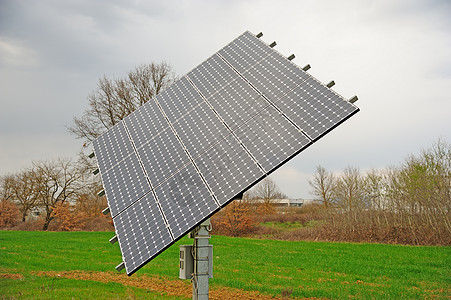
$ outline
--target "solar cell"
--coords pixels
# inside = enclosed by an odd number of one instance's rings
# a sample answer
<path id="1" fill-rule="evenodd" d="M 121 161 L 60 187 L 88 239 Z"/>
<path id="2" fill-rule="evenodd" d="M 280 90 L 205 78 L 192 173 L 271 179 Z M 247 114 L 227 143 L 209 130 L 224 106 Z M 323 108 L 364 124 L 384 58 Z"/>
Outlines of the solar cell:
<path id="1" fill-rule="evenodd" d="M 203 102 L 179 119 L 173 125 L 175 130 L 185 146 L 188 152 L 192 157 L 196 157 L 200 155 L 213 145 L 230 133 L 224 124 L 210 108 L 205 101 Z"/>
<path id="2" fill-rule="evenodd" d="M 137 150 L 142 163 L 143 167 L 147 174 L 153 188 L 157 187 L 158 185 L 188 164 L 190 163 L 190 160 L 176 136 L 172 132 L 171 128 L 167 128 L 166 130 L 139 148 Z"/>
<path id="3" fill-rule="evenodd" d="M 222 88 L 227 85 L 231 83 L 234 79 L 238 78 L 238 74 L 232 69 L 229 66 L 225 61 L 215 54 L 208 59 L 196 68 L 187 74 L 187 76 L 193 83 L 197 87 L 204 97 L 208 98 Z"/>
<path id="4" fill-rule="evenodd" d="M 235 68 L 238 72 L 243 73 L 247 70 L 252 67 L 259 62 L 274 50 L 270 48 L 259 39 L 249 32 L 246 32 L 243 34 L 219 51 L 218 50 L 218 54 L 226 60 L 229 64 Z"/>
<path id="5" fill-rule="evenodd" d="M 203 101 L 202 97 L 199 94 L 188 80 L 186 76 L 184 76 L 164 92 L 156 96 L 156 100 L 168 118 L 170 122 L 174 122 L 185 114 L 194 107 Z"/>
<path id="6" fill-rule="evenodd" d="M 209 185 L 221 206 L 225 204 L 253 184 L 257 179 L 266 175 L 234 136 L 231 134 L 212 147 L 203 155 L 195 160 L 195 162 L 204 178 Z"/>
<path id="7" fill-rule="evenodd" d="M 308 79 L 301 85 L 287 95 L 274 101 L 275 106 L 279 108 L 285 115 L 302 129 L 310 139 L 315 140 L 339 124 L 358 110 L 354 105 L 346 101 L 335 93 L 314 79 Z"/>
<path id="8" fill-rule="evenodd" d="M 212 214 L 325 134 L 357 112 L 358 108 L 328 88 L 249 32 L 245 32 L 180 79 L 169 88 L 152 99 L 94 141 L 94 149 L 127 273 L 132 274 L 170 245 Z"/>
<path id="9" fill-rule="evenodd" d="M 97 155 L 97 161 L 101 174 L 107 171 L 134 151 L 131 143 L 126 132 L 123 122 L 120 122 L 113 127 L 107 132 L 102 135 L 93 142 L 93 145 Z"/>
<path id="10" fill-rule="evenodd" d="M 134 143 L 137 148 L 141 147 L 142 145 L 147 143 L 157 135 L 162 133 L 165 129 L 169 127 L 167 122 L 158 107 L 155 101 L 148 101 L 139 109 L 135 111 L 135 113 L 131 114 L 124 119 L 124 122 L 130 134 L 130 138 Z"/>
<path id="11" fill-rule="evenodd" d="M 135 201 L 151 190 L 143 170 L 140 164 L 136 153 L 132 153 L 106 172 L 101 173 L 102 180 L 112 217 L 116 216 L 123 210 Z"/>
<path id="12" fill-rule="evenodd" d="M 219 207 L 203 181 L 193 165 L 189 165 L 184 169 L 170 178 L 158 187 L 155 191 L 156 196 L 160 204 L 171 229 L 175 239 L 179 238 L 193 227 L 199 222 L 205 218 Z"/>
<path id="13" fill-rule="evenodd" d="M 233 83 L 223 87 L 210 97 L 207 100 L 217 113 L 232 130 L 256 114 L 269 104 L 254 88 L 253 88 L 243 79 L 240 77 L 233 81 Z"/>
<path id="14" fill-rule="evenodd" d="M 309 77 L 306 72 L 295 66 L 285 58 L 285 62 L 281 59 L 280 54 L 274 52 L 267 56 L 257 64 L 247 70 L 243 74 L 250 83 L 255 86 L 257 90 L 264 91 L 264 95 L 268 97 L 270 100 L 274 101 L 278 99 L 291 91 Z"/>
<path id="15" fill-rule="evenodd" d="M 236 129 L 235 132 L 239 139 L 261 165 L 266 173 L 270 173 L 276 167 L 296 153 L 311 144 L 310 140 L 291 123 L 285 117 L 272 107 L 268 107 L 253 118 Z"/>
<path id="16" fill-rule="evenodd" d="M 148 193 L 141 199 L 133 204 L 126 210 L 113 219 L 114 224 L 126 269 L 128 275 L 173 242 L 172 238 L 167 227 L 156 202 L 153 193 Z"/>

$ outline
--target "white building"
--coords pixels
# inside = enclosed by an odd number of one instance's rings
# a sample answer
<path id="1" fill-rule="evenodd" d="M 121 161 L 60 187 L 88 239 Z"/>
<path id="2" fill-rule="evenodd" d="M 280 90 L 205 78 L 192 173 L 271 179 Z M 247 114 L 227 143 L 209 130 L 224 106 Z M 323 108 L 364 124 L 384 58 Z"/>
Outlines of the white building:
<path id="1" fill-rule="evenodd" d="M 271 204 L 278 207 L 300 207 L 304 205 L 311 204 L 322 204 L 322 201 L 313 199 L 300 199 L 302 198 L 294 199 L 285 198 L 283 199 L 273 199 L 271 200 Z M 257 203 L 264 203 L 264 199 L 253 199 L 252 202 Z"/>

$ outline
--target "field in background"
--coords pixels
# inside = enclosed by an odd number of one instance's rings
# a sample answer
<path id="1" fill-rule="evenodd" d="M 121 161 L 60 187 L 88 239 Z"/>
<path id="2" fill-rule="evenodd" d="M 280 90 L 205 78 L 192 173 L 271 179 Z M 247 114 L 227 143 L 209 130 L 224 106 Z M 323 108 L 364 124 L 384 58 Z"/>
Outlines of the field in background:
<path id="1" fill-rule="evenodd" d="M 263 299 L 267 296 L 280 298 L 311 297 L 337 299 L 350 298 L 441 298 L 448 299 L 451 295 L 451 247 L 407 246 L 393 245 L 284 241 L 237 238 L 213 236 L 211 242 L 214 246 L 214 278 L 210 280 L 212 297 L 218 299 L 227 297 Z M 178 245 L 193 243 L 185 237 L 131 277 L 127 277 L 124 273 L 117 274 L 113 268 L 122 260 L 118 245 L 110 245 L 107 240 L 115 233 L 109 232 L 42 232 L 0 231 L 0 294 L 2 299 L 19 298 L 115 298 L 184 299 L 190 297 L 191 287 L 189 281 L 178 280 Z"/>
<path id="2" fill-rule="evenodd" d="M 235 237 L 260 238 L 296 241 L 314 241 L 393 244 L 412 245 L 445 246 L 451 246 L 451 233 L 448 219 L 444 218 L 440 226 L 431 226 L 432 221 L 426 224 L 426 219 L 420 214 L 410 214 L 408 219 L 400 223 L 400 216 L 388 211 L 364 210 L 343 211 L 336 208 L 328 208 L 320 204 L 310 204 L 299 207 L 268 207 L 248 201 L 234 201 L 211 217 L 213 228 L 213 234 L 223 235 Z"/>

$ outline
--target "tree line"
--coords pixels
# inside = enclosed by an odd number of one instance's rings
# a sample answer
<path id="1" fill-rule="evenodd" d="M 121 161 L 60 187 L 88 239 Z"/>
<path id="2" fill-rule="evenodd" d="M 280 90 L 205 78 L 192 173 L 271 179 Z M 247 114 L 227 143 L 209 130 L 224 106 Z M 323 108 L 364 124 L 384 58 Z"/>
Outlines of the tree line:
<path id="1" fill-rule="evenodd" d="M 317 166 L 317 171 L 310 182 L 315 197 L 323 202 L 325 207 L 334 208 L 341 216 L 346 215 L 350 225 L 363 216 L 368 217 L 369 212 L 373 212 L 371 220 L 374 226 L 384 227 L 391 226 L 401 228 L 410 231 L 414 239 L 428 235 L 449 236 L 451 232 L 450 216 L 451 212 L 451 145 L 443 140 L 439 140 L 430 147 L 421 151 L 420 155 L 409 155 L 400 166 L 386 168 L 381 170 L 371 170 L 362 174 L 356 167 L 347 167 L 340 175 L 328 171 L 322 166 Z"/>
<path id="2" fill-rule="evenodd" d="M 212 218 L 214 233 L 234 236 L 265 237 L 288 240 L 311 240 L 390 243 L 417 245 L 451 245 L 451 146 L 446 140 L 438 140 L 417 155 L 409 155 L 400 165 L 361 172 L 357 167 L 349 166 L 340 172 L 332 172 L 319 165 L 309 181 L 312 195 L 317 200 L 316 204 L 304 205 L 300 207 L 279 207 L 269 204 L 279 197 L 277 186 L 268 179 L 261 182 L 240 200 L 234 201 Z M 265 226 L 267 224 L 284 224 L 288 227 L 295 223 L 297 230 L 282 230 Z M 255 198 L 262 199 L 272 193 L 260 193 L 273 189 L 272 196 L 263 201 L 255 201 Z"/>
<path id="3" fill-rule="evenodd" d="M 93 191 L 100 189 L 101 185 L 99 181 L 92 178 L 78 163 L 68 159 L 56 159 L 51 161 L 41 161 L 33 162 L 32 166 L 16 173 L 6 175 L 1 178 L 0 184 L 1 200 L 3 209 L 0 212 L 0 225 L 14 225 L 18 216 L 24 223 L 30 215 L 34 213 L 38 216 L 42 224 L 42 230 L 47 230 L 51 222 L 58 216 L 63 217 L 62 213 L 69 214 L 75 216 L 74 211 L 78 208 L 83 208 L 87 211 L 105 201 L 93 195 Z"/>

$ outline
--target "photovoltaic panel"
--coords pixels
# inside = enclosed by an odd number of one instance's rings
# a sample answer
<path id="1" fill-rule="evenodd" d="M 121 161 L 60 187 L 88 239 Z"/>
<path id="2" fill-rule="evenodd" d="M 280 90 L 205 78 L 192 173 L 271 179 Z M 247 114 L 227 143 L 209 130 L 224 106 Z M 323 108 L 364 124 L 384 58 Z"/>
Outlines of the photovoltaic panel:
<path id="1" fill-rule="evenodd" d="M 193 157 L 198 157 L 209 148 L 229 134 L 228 129 L 215 113 L 210 108 L 206 102 L 203 102 L 187 113 L 173 124 L 174 128 L 188 152 Z"/>
<path id="2" fill-rule="evenodd" d="M 197 105 L 203 102 L 201 95 L 197 92 L 192 84 L 191 85 L 186 76 L 185 76 L 175 83 L 163 93 L 161 93 L 156 97 L 156 101 L 157 101 L 168 118 L 170 122 L 174 122 L 178 119 L 182 117 L 186 112 L 190 110 Z"/>
<path id="3" fill-rule="evenodd" d="M 136 153 L 132 153 L 106 172 L 101 173 L 104 188 L 109 205 L 112 217 L 116 216 L 128 206 L 151 190 L 143 170 L 141 167 Z"/>
<path id="4" fill-rule="evenodd" d="M 163 212 L 166 217 L 175 239 L 179 238 L 196 225 L 199 221 L 205 218 L 219 207 L 203 181 L 193 165 L 190 165 L 172 177 L 155 190 L 157 198 L 161 205 Z"/>
<path id="5" fill-rule="evenodd" d="M 131 114 L 124 119 L 124 122 L 127 128 L 130 133 L 130 137 L 133 142 L 138 149 L 144 144 L 148 143 L 152 139 L 159 134 L 161 134 L 165 129 L 169 128 L 169 126 L 164 117 L 164 116 L 154 101 L 147 101 L 138 111 L 137 109 L 135 113 Z"/>
<path id="6" fill-rule="evenodd" d="M 358 108 L 314 78 L 251 33 L 245 32 L 180 79 L 167 89 L 152 99 L 94 141 L 94 148 L 127 273 L 132 274 L 204 220 L 328 132 L 357 112 Z"/>
<path id="7" fill-rule="evenodd" d="M 265 176 L 266 175 L 234 136 L 231 134 L 225 138 L 211 148 L 203 155 L 196 159 L 195 163 L 198 167 L 201 173 L 208 183 L 213 193 L 216 197 L 221 206 L 225 204 L 239 194 L 248 187 L 253 184 L 256 178 Z"/>
<path id="8" fill-rule="evenodd" d="M 143 167 L 147 174 L 153 188 L 157 187 L 158 185 L 190 163 L 189 158 L 184 149 L 170 128 L 167 128 L 163 133 L 157 136 L 141 147 L 137 149 L 137 151 L 141 159 Z"/>
<path id="9" fill-rule="evenodd" d="M 269 104 L 261 94 L 260 94 L 253 88 L 242 78 L 237 78 L 230 84 L 225 86 L 207 99 L 210 104 L 217 113 L 232 130 L 256 114 Z"/>
<path id="10" fill-rule="evenodd" d="M 235 69 L 242 74 L 247 70 L 255 65 L 261 61 L 274 51 L 259 39 L 254 36 L 250 32 L 246 32 L 239 37 L 219 51 L 218 50 L 218 54 L 222 57 Z"/>
<path id="11" fill-rule="evenodd" d="M 311 144 L 311 141 L 281 114 L 272 107 L 268 107 L 253 118 L 235 130 L 239 139 L 261 165 L 266 173 L 270 173 L 272 170 L 294 154 Z"/>
<path id="12" fill-rule="evenodd" d="M 97 161 L 101 174 L 105 173 L 115 165 L 133 152 L 132 144 L 128 137 L 124 126 L 122 122 L 120 122 L 109 131 L 108 133 L 101 136 L 94 141 L 94 147 L 98 156 Z"/>
<path id="13" fill-rule="evenodd" d="M 302 82 L 310 77 L 306 72 L 293 65 L 286 58 L 283 65 L 281 62 L 283 61 L 278 53 L 272 53 L 257 64 L 250 68 L 243 74 L 249 82 L 261 91 L 265 91 L 265 96 L 269 98 L 269 100 L 274 101 L 282 97 L 298 86 Z"/>
<path id="14" fill-rule="evenodd" d="M 120 244 L 127 273 L 129 273 L 143 264 L 149 259 L 160 252 L 162 247 L 169 245 L 173 242 L 172 238 L 161 214 L 153 193 L 148 193 L 139 201 L 137 201 L 126 210 L 113 219 L 116 233 Z"/>
<path id="15" fill-rule="evenodd" d="M 338 95 L 323 85 L 313 78 L 309 78 L 303 84 L 299 86 L 287 95 L 274 101 L 275 106 L 285 113 L 287 117 L 300 127 L 303 131 L 311 140 L 315 140 L 330 130 L 349 116 L 356 111 L 355 105 L 345 101 Z"/>
<path id="16" fill-rule="evenodd" d="M 202 95 L 207 98 L 214 94 L 226 85 L 231 83 L 237 78 L 239 78 L 239 75 L 231 69 L 227 63 L 217 55 L 215 54 L 208 59 L 199 66 L 187 74 L 187 76 L 199 90 Z"/>

